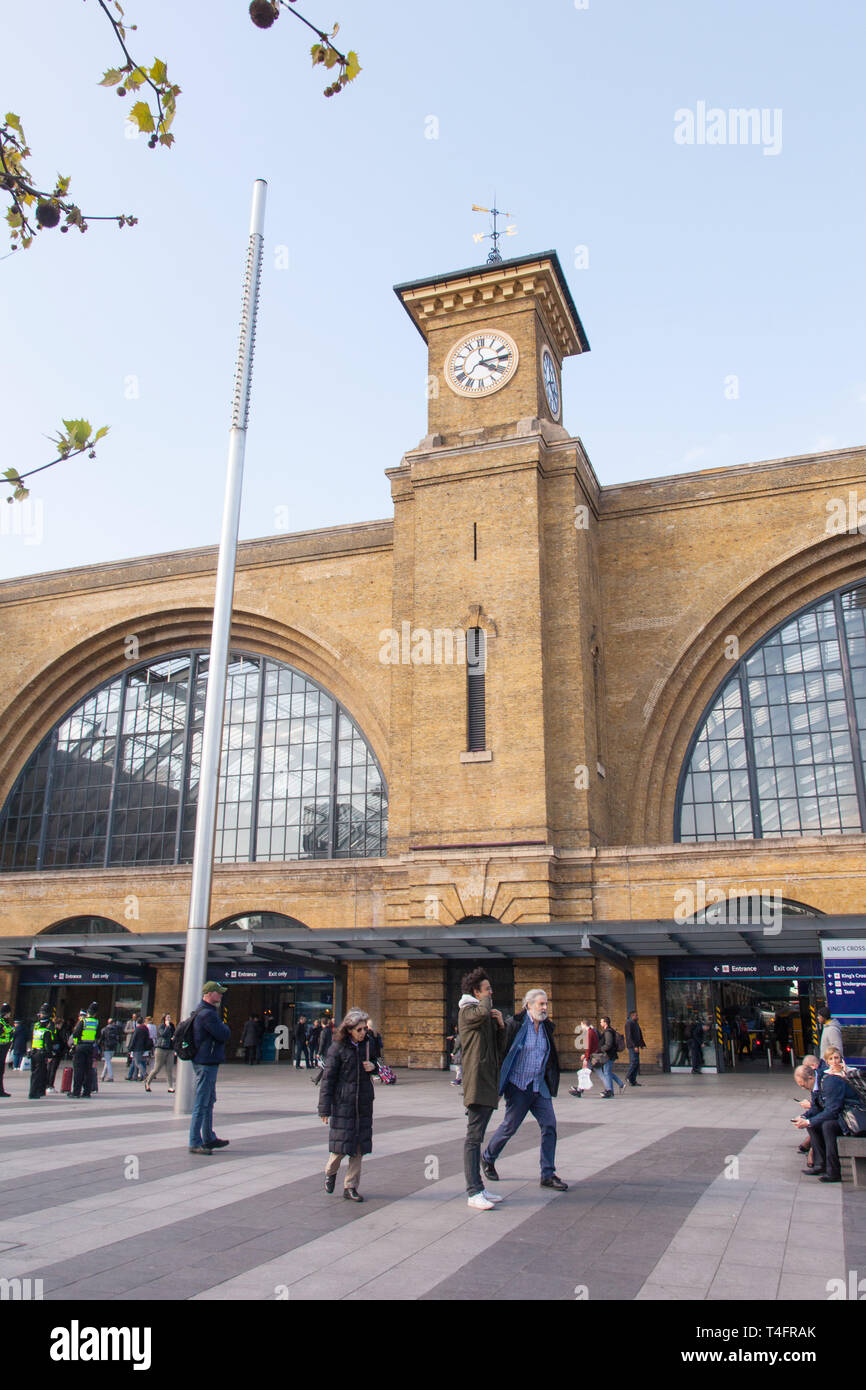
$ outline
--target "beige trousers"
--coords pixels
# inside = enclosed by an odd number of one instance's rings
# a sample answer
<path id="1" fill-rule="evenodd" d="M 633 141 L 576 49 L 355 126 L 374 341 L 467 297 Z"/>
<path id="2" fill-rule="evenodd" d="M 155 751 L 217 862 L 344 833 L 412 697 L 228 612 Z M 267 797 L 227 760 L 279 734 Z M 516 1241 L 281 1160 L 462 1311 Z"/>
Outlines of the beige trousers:
<path id="1" fill-rule="evenodd" d="M 362 1159 L 360 1150 L 349 1157 L 348 1167 L 344 1182 L 344 1187 L 357 1189 L 360 1178 Z M 345 1155 L 339 1154 L 329 1154 L 328 1162 L 325 1169 L 326 1176 L 335 1176 Z"/>
<path id="2" fill-rule="evenodd" d="M 155 1077 L 165 1068 L 168 1075 L 168 1087 L 174 1087 L 175 1081 L 175 1056 L 171 1049 L 156 1048 L 154 1052 L 154 1063 L 149 1073 L 146 1077 L 146 1084 L 150 1084 Z"/>

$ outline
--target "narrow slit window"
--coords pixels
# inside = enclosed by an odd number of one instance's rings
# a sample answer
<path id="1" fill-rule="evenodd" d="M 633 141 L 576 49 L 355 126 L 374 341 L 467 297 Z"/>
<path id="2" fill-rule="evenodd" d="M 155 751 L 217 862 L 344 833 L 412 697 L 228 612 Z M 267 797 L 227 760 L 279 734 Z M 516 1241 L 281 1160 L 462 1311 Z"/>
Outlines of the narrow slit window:
<path id="1" fill-rule="evenodd" d="M 483 751 L 486 747 L 486 719 L 485 696 L 486 674 L 486 643 L 484 630 L 479 627 L 467 629 L 466 640 L 467 685 L 467 751 Z"/>

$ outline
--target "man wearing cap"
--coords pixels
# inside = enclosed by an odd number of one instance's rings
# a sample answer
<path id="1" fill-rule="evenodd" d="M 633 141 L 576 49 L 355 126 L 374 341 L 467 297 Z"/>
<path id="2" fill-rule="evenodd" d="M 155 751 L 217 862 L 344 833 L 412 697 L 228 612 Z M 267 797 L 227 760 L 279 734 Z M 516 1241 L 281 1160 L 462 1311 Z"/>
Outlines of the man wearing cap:
<path id="1" fill-rule="evenodd" d="M 211 980 L 204 983 L 201 1003 L 195 1012 L 193 1026 L 193 1066 L 196 1082 L 189 1138 L 189 1153 L 209 1157 L 214 1149 L 226 1147 L 230 1141 L 217 1138 L 213 1130 L 213 1112 L 216 1095 L 215 1089 L 218 1067 L 225 1059 L 225 1045 L 231 1035 L 229 1027 L 220 1020 L 218 1008 L 227 987 Z"/>
<path id="2" fill-rule="evenodd" d="M 99 1030 L 99 1022 L 96 1014 L 99 1005 L 94 1000 L 87 1009 L 81 1010 L 79 1019 L 73 1030 L 71 1041 L 75 1044 L 73 1054 L 73 1074 L 72 1089 L 67 1094 L 67 1098 L 90 1098 L 92 1091 L 92 1079 L 94 1064 L 94 1052 Z"/>
<path id="3" fill-rule="evenodd" d="M 4 1077 L 6 1058 L 12 1039 L 14 1031 L 10 1004 L 4 1003 L 0 1008 L 0 1097 L 8 1098 L 10 1094 L 5 1090 Z"/>

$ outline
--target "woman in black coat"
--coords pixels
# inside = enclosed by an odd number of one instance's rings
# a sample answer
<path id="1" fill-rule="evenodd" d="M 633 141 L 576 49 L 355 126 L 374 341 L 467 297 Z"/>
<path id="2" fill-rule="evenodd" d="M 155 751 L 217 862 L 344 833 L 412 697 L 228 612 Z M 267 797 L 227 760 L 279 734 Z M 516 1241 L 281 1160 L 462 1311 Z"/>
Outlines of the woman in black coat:
<path id="1" fill-rule="evenodd" d="M 337 1031 L 325 1061 L 319 1092 L 318 1112 L 324 1123 L 329 1123 L 329 1156 L 325 1171 L 325 1191 L 334 1192 L 337 1173 L 344 1155 L 350 1156 L 344 1184 L 344 1198 L 357 1202 L 364 1201 L 357 1189 L 360 1177 L 362 1155 L 372 1152 L 372 1127 L 374 1092 L 371 1077 L 375 1065 L 368 1057 L 367 1031 L 368 1015 L 356 1008 L 349 1011 Z"/>

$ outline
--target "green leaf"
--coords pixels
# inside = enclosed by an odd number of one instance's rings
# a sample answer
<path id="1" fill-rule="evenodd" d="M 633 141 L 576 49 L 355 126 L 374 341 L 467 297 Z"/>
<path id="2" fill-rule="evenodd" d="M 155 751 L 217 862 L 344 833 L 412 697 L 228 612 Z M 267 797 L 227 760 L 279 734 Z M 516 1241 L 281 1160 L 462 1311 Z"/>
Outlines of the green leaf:
<path id="1" fill-rule="evenodd" d="M 166 64 L 163 60 L 155 59 L 149 75 L 152 81 L 158 85 L 163 84 L 167 78 L 167 69 Z"/>
<path id="2" fill-rule="evenodd" d="M 147 80 L 148 75 L 146 70 L 140 67 L 136 67 L 132 72 L 128 73 L 125 77 L 124 85 L 131 90 L 138 90 Z"/>
<path id="3" fill-rule="evenodd" d="M 170 133 L 166 133 L 159 136 L 159 143 L 169 148 L 175 141 L 175 136 Z"/>
<path id="4" fill-rule="evenodd" d="M 5 114 L 5 123 L 17 131 L 23 138 L 24 136 L 23 130 L 18 116 L 11 112 Z"/>
<path id="5" fill-rule="evenodd" d="M 93 437 L 93 443 L 95 443 L 109 432 L 109 426 L 99 427 Z"/>
<path id="6" fill-rule="evenodd" d="M 60 198 L 64 197 L 68 191 L 71 180 L 70 176 L 58 176 L 57 183 L 55 189 L 55 197 Z"/>
<path id="7" fill-rule="evenodd" d="M 354 51 L 350 51 L 347 55 L 347 65 L 345 73 L 348 80 L 353 80 L 362 69 L 358 60 L 358 56 Z"/>
<path id="8" fill-rule="evenodd" d="M 338 61 L 338 54 L 336 50 L 329 46 L 325 51 L 324 62 L 325 67 L 329 69 L 333 67 Z"/>
<path id="9" fill-rule="evenodd" d="M 136 103 L 132 108 L 129 119 L 137 123 L 140 132 L 147 133 L 152 133 L 155 129 L 153 116 L 149 107 L 146 102 L 141 101 Z"/>
<path id="10" fill-rule="evenodd" d="M 20 481 L 20 476 L 17 470 L 13 468 L 9 468 L 3 472 L 3 477 L 13 482 Z"/>
<path id="11" fill-rule="evenodd" d="M 17 228 L 22 225 L 22 218 L 20 214 L 9 209 L 6 215 L 6 219 L 10 226 L 10 227 Z"/>
<path id="12" fill-rule="evenodd" d="M 324 55 L 324 50 L 321 44 L 314 44 L 311 48 L 311 53 L 313 64 L 316 65 L 321 59 L 320 55 Z"/>
<path id="13" fill-rule="evenodd" d="M 85 420 L 63 420 L 69 442 L 77 449 L 84 448 L 90 436 L 91 430 L 90 422 Z"/>
<path id="14" fill-rule="evenodd" d="M 112 87 L 119 84 L 123 75 L 121 71 L 117 69 L 110 68 L 105 73 L 103 78 L 98 85 L 108 87 Z"/>

